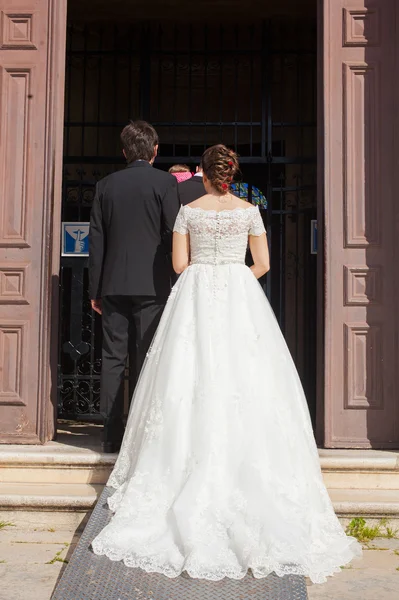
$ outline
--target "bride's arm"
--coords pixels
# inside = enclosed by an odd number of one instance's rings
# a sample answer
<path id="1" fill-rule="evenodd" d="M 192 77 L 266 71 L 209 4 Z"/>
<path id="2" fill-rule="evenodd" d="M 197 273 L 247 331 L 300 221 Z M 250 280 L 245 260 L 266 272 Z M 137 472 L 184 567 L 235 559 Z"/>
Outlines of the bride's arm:
<path id="1" fill-rule="evenodd" d="M 252 257 L 254 265 L 250 267 L 256 278 L 258 279 L 270 270 L 270 264 L 269 253 L 266 235 L 264 232 L 263 234 L 258 236 L 254 235 L 249 235 L 249 244 Z"/>
<path id="2" fill-rule="evenodd" d="M 173 239 L 172 262 L 174 271 L 178 274 L 181 274 L 189 265 L 190 256 L 189 255 L 189 234 L 182 234 L 175 232 L 173 234 Z"/>

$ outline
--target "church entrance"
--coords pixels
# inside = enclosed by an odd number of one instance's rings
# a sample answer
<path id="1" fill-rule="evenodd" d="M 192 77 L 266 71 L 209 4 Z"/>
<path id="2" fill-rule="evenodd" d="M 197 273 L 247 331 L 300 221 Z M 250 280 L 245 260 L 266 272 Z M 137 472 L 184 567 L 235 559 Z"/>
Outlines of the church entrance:
<path id="1" fill-rule="evenodd" d="M 60 280 L 60 330 L 58 370 L 58 415 L 63 418 L 98 420 L 101 359 L 101 323 L 89 309 L 86 234 L 96 180 L 124 167 L 118 135 L 129 119 L 144 118 L 156 126 L 160 139 L 160 154 L 155 167 L 165 169 L 176 163 L 186 163 L 194 170 L 206 146 L 221 142 L 234 148 L 240 156 L 242 192 L 248 189 L 250 201 L 259 204 L 267 229 L 271 255 L 271 271 L 261 283 L 271 302 L 299 371 L 314 420 L 316 401 L 316 263 L 317 241 L 316 178 L 316 18 L 289 16 L 282 17 L 246 15 L 236 19 L 219 15 L 210 22 L 167 15 L 155 23 L 142 7 L 135 12 L 134 20 L 101 13 L 104 3 L 99 1 L 99 20 L 91 9 L 90 19 L 79 11 L 84 3 L 70 2 L 67 42 L 63 199 L 62 207 L 63 239 Z M 127 369 L 126 399 L 132 393 Z M 122 2 L 112 4 L 114 12 Z"/>

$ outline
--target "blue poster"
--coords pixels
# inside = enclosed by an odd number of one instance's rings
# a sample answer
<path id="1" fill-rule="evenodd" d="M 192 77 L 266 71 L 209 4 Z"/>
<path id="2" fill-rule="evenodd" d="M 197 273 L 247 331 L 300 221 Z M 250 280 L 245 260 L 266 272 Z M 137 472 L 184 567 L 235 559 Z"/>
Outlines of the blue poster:
<path id="1" fill-rule="evenodd" d="M 89 230 L 90 222 L 62 222 L 62 256 L 88 257 L 89 253 Z"/>

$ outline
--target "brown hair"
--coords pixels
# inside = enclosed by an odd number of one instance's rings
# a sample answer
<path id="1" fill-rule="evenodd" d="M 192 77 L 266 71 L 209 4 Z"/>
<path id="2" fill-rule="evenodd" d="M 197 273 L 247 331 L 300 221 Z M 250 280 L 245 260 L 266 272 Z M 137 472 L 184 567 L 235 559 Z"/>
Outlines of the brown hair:
<path id="1" fill-rule="evenodd" d="M 190 170 L 189 166 L 180 164 L 176 164 L 171 167 L 170 168 L 168 172 L 172 174 L 173 173 L 177 173 L 190 172 Z"/>
<path id="2" fill-rule="evenodd" d="M 207 149 L 202 156 L 201 163 L 204 173 L 214 188 L 219 192 L 223 194 L 228 192 L 235 176 L 239 170 L 239 165 L 237 155 L 234 151 L 221 144 L 218 144 Z"/>
<path id="3" fill-rule="evenodd" d="M 129 163 L 139 160 L 151 161 L 154 156 L 154 148 L 158 145 L 159 141 L 158 135 L 154 128 L 148 122 L 138 120 L 136 121 L 131 121 L 123 130 L 121 134 L 121 140 L 128 164 Z"/>

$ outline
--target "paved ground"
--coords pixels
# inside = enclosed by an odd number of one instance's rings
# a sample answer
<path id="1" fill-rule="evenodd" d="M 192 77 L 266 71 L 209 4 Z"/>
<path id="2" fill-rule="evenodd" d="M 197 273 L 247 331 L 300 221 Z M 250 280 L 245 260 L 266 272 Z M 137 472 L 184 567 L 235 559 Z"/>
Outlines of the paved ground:
<path id="1" fill-rule="evenodd" d="M 19 530 L 15 527 L 0 528 L 0 600 L 49 600 L 56 583 L 66 565 L 65 561 L 71 555 L 77 542 L 77 535 L 72 531 L 65 530 L 39 529 Z M 308 586 L 309 600 L 397 600 L 399 596 L 399 540 L 377 539 L 370 544 L 372 549 L 365 550 L 363 559 L 354 563 L 323 585 L 312 585 Z"/>
<path id="2" fill-rule="evenodd" d="M 33 530 L 24 530 L 18 531 L 15 527 L 0 528 L 0 600 L 50 600 L 52 592 L 59 577 L 66 565 L 65 561 L 72 553 L 78 540 L 73 531 Z"/>
<path id="3" fill-rule="evenodd" d="M 363 559 L 356 560 L 349 566 L 333 577 L 329 579 L 327 583 L 322 585 L 309 585 L 308 590 L 309 600 L 398 600 L 399 596 L 399 540 L 379 538 L 369 544 L 371 549 L 364 549 Z"/>

